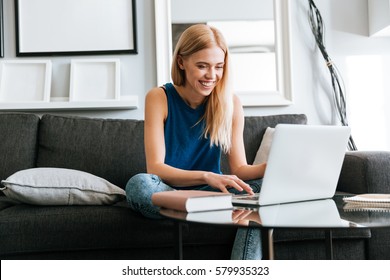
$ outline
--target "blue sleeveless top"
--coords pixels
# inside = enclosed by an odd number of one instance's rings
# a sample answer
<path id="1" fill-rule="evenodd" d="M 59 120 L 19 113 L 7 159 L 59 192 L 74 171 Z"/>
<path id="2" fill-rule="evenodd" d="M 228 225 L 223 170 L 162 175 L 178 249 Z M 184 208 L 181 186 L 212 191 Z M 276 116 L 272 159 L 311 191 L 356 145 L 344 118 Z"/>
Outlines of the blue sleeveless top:
<path id="1" fill-rule="evenodd" d="M 210 139 L 203 136 L 204 124 L 204 120 L 199 121 L 203 116 L 205 112 L 205 104 L 200 105 L 195 109 L 191 108 L 181 97 L 176 90 L 172 83 L 168 83 L 164 85 L 167 98 L 168 108 L 168 115 L 165 124 L 164 131 L 166 151 L 165 159 L 165 163 L 174 167 L 186 170 L 193 170 L 208 171 L 221 174 L 220 166 L 221 148 L 214 145 L 210 147 Z M 191 187 L 180 187 L 180 189 L 193 189 L 200 186 L 193 186 Z"/>

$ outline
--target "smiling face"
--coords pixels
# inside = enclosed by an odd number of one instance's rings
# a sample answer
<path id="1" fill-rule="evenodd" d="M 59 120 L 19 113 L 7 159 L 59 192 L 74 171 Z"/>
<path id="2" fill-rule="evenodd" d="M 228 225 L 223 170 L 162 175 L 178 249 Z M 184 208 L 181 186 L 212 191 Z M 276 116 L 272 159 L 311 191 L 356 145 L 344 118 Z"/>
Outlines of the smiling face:
<path id="1" fill-rule="evenodd" d="M 224 71 L 225 55 L 224 51 L 219 47 L 214 45 L 208 48 L 203 49 L 190 55 L 185 57 L 179 56 L 178 59 L 178 64 L 181 70 L 185 71 L 185 84 L 180 88 L 180 92 L 183 98 L 189 103 L 201 103 L 208 96 L 209 96 L 217 84 L 221 80 Z"/>

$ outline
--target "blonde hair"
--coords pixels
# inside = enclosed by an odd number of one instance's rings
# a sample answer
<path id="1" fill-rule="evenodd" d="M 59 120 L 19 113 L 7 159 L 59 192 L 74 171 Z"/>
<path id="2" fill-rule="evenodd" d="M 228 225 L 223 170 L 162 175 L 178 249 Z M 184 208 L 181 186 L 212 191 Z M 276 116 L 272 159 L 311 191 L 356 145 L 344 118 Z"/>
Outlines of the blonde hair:
<path id="1" fill-rule="evenodd" d="M 225 40 L 221 32 L 214 27 L 203 24 L 196 24 L 186 29 L 182 34 L 176 46 L 173 56 L 171 72 L 172 80 L 175 85 L 184 86 L 186 81 L 186 76 L 184 70 L 180 69 L 178 62 L 178 56 L 184 57 L 189 56 L 201 50 L 214 46 L 218 46 L 224 51 L 225 57 L 222 77 L 208 98 L 204 116 L 205 123 L 204 138 L 210 137 L 211 145 L 220 146 L 224 152 L 229 152 L 231 145 L 233 109 L 233 96 L 230 83 L 229 71 L 229 51 Z"/>

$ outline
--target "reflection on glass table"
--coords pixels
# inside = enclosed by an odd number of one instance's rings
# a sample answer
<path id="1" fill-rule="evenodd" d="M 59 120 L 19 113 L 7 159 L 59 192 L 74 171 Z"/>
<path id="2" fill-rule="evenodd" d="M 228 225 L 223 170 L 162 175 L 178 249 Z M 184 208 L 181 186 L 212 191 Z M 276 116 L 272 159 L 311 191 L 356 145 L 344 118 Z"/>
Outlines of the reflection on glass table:
<path id="1" fill-rule="evenodd" d="M 164 216 L 175 220 L 177 223 L 179 251 L 180 251 L 181 241 L 180 224 L 183 222 L 190 222 L 232 226 L 239 227 L 254 227 L 262 229 L 263 255 L 269 258 L 273 257 L 273 245 L 272 232 L 274 228 L 280 228 L 289 229 L 293 228 L 308 229 L 324 229 L 325 233 L 326 252 L 329 259 L 333 258 L 332 229 L 349 228 L 351 229 L 364 227 L 369 228 L 390 227 L 390 209 L 387 211 L 357 210 L 351 211 L 346 208 L 342 196 L 337 195 L 331 199 L 327 199 L 293 203 L 279 204 L 254 208 L 235 206 L 234 209 L 226 210 L 198 212 L 189 213 L 166 209 L 161 209 L 160 213 Z"/>

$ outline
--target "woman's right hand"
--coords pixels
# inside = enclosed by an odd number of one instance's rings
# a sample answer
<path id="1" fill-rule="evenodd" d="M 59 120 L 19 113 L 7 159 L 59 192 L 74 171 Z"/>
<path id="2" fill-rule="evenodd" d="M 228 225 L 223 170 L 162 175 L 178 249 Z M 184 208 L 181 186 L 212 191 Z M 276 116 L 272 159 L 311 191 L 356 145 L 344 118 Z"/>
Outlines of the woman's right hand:
<path id="1" fill-rule="evenodd" d="M 228 175 L 218 174 L 210 172 L 207 172 L 204 174 L 204 178 L 208 185 L 221 191 L 225 193 L 229 193 L 228 189 L 230 188 L 234 188 L 241 192 L 245 191 L 249 194 L 253 194 L 253 191 L 251 187 L 242 180 L 235 175 Z"/>

